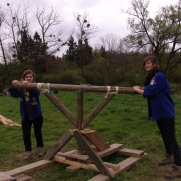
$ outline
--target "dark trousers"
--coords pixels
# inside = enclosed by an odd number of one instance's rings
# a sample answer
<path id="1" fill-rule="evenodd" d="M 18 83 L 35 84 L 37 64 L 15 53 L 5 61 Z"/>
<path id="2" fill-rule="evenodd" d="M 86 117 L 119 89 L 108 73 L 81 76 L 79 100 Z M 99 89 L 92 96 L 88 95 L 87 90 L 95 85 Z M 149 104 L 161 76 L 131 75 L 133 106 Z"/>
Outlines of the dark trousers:
<path id="1" fill-rule="evenodd" d="M 41 116 L 35 118 L 34 120 L 30 121 L 28 117 L 28 116 L 27 114 L 24 121 L 22 121 L 22 125 L 23 137 L 25 147 L 25 151 L 32 151 L 31 142 L 31 128 L 33 123 L 34 130 L 34 134 L 36 138 L 37 146 L 38 147 L 44 147 L 43 139 L 42 135 L 42 131 L 40 130 L 42 130 L 43 122 L 43 117 Z"/>
<path id="2" fill-rule="evenodd" d="M 164 118 L 157 120 L 157 124 L 161 134 L 164 144 L 166 150 L 166 154 L 173 155 L 174 159 L 174 164 L 178 166 L 181 166 L 181 160 L 180 149 L 176 140 L 175 133 L 175 119 L 173 118 Z"/>

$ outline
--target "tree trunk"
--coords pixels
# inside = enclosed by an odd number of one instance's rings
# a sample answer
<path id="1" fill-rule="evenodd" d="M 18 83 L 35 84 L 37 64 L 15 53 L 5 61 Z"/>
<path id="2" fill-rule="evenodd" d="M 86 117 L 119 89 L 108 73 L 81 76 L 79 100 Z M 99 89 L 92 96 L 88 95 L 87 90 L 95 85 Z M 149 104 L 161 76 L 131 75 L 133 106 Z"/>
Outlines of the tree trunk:
<path id="1" fill-rule="evenodd" d="M 5 65 L 8 78 L 9 84 L 11 81 L 9 71 L 7 62 L 5 54 L 3 45 L 0 37 L 0 44 L 3 55 L 3 57 Z"/>

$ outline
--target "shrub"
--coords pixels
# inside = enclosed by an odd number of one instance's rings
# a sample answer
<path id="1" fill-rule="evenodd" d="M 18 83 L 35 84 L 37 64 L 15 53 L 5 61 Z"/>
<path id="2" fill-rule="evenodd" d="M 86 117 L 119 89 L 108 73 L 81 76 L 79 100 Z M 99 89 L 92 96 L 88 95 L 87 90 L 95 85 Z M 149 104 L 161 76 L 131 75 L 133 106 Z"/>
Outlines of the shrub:
<path id="1" fill-rule="evenodd" d="M 84 83 L 84 79 L 80 76 L 79 76 L 77 71 L 75 70 L 67 70 L 64 72 L 60 73 L 57 77 L 57 83 L 64 84 L 79 84 Z"/>
<path id="2" fill-rule="evenodd" d="M 95 73 L 89 71 L 85 72 L 84 77 L 84 78 L 86 82 L 87 83 L 93 85 L 104 85 L 105 83 L 104 77 L 98 72 L 93 72 Z"/>

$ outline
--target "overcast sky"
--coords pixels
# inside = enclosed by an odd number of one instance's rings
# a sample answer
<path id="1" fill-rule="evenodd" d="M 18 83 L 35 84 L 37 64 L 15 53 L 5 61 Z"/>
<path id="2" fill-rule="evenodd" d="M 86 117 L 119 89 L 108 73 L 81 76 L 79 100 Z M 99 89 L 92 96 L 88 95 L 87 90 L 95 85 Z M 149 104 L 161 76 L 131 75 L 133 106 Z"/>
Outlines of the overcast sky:
<path id="1" fill-rule="evenodd" d="M 29 4 L 31 4 L 30 8 L 36 10 L 37 4 L 40 8 L 44 6 L 49 7 L 53 6 L 59 14 L 62 21 L 61 25 L 61 29 L 64 35 L 68 34 L 75 26 L 75 19 L 74 14 L 78 13 L 83 14 L 85 12 L 89 13 L 89 18 L 91 19 L 91 23 L 98 28 L 98 32 L 96 33 L 96 37 L 92 38 L 90 41 L 91 46 L 95 47 L 94 46 L 99 38 L 108 34 L 113 34 L 118 35 L 121 37 L 125 37 L 129 32 L 127 29 L 127 18 L 128 18 L 127 14 L 121 12 L 121 9 L 127 10 L 131 5 L 131 1 L 129 0 L 72 0 L 29 0 Z M 159 10 L 160 7 L 167 5 L 174 4 L 178 2 L 178 0 L 150 0 L 149 8 L 148 9 L 151 16 L 153 17 L 155 12 Z M 14 4 L 14 5 L 19 4 L 23 2 L 22 0 L 2 0 L 0 5 L 5 8 L 7 3 Z"/>

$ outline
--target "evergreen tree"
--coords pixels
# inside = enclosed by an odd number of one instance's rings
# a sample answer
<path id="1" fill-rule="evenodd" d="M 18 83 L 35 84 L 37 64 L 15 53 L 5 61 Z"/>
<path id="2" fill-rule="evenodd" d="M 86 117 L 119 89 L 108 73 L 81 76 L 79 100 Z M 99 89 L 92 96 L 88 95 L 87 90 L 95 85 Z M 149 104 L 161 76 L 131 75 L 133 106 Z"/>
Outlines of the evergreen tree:
<path id="1" fill-rule="evenodd" d="M 18 53 L 17 57 L 20 61 L 21 62 L 26 62 L 26 61 L 30 63 L 34 66 L 35 70 L 39 71 L 40 72 L 46 72 L 46 69 L 44 57 L 46 55 L 47 57 L 47 46 L 42 43 L 42 40 L 39 34 L 36 31 L 33 37 L 33 40 L 26 30 L 23 30 L 19 33 L 21 33 L 21 38 L 17 43 L 17 55 Z"/>
<path id="2" fill-rule="evenodd" d="M 72 62 L 76 60 L 75 59 L 77 55 L 77 44 L 74 40 L 73 36 L 71 36 L 67 44 L 68 45 L 68 49 L 66 51 L 66 55 L 65 53 L 64 58 L 68 59 L 67 60 Z"/>
<path id="3" fill-rule="evenodd" d="M 31 36 L 29 36 L 27 31 L 26 30 L 22 30 L 21 32 L 20 30 L 21 38 L 17 43 L 17 57 L 19 61 L 20 59 L 20 62 L 25 62 L 27 60 L 32 58 L 32 52 L 33 44 L 34 44 L 32 39 Z"/>
<path id="4" fill-rule="evenodd" d="M 86 38 L 83 43 L 81 40 L 79 40 L 77 49 L 77 53 L 76 60 L 77 64 L 82 71 L 82 76 L 84 76 L 84 67 L 89 64 L 91 63 L 93 56 L 92 48 L 93 47 L 89 46 L 88 41 Z"/>
<path id="5" fill-rule="evenodd" d="M 42 39 L 41 39 L 39 34 L 36 32 L 35 33 L 33 37 L 33 44 L 34 42 L 33 51 L 33 58 L 36 62 L 37 61 L 39 60 L 39 56 L 40 58 L 42 54 Z"/>
<path id="6" fill-rule="evenodd" d="M 35 32 L 35 33 L 33 37 L 33 44 L 34 42 L 33 49 L 33 55 L 32 59 L 34 60 L 34 65 L 36 70 L 40 72 L 45 72 L 46 69 L 44 59 L 44 55 L 46 52 L 47 47 L 43 45 L 45 44 L 42 43 L 42 40 L 39 34 L 37 33 L 39 32 Z"/>
<path id="7" fill-rule="evenodd" d="M 105 47 L 101 46 L 100 50 L 101 56 L 102 57 L 106 60 L 107 58 L 107 53 L 105 49 Z"/>

